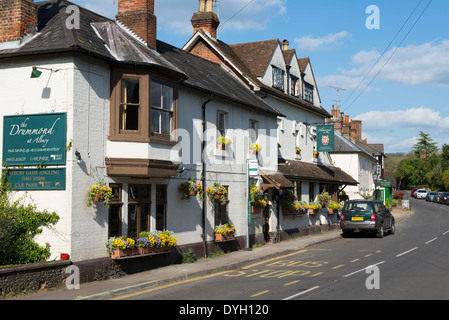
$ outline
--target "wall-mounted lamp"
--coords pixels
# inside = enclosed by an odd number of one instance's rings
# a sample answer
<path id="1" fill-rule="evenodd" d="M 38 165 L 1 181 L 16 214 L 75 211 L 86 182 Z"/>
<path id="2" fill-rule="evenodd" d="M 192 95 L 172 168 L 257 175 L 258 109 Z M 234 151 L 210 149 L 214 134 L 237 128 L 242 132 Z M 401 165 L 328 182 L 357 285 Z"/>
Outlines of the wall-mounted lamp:
<path id="1" fill-rule="evenodd" d="M 83 159 L 82 161 L 81 155 L 79 151 L 76 151 L 75 154 L 78 164 L 82 163 Z"/>
<path id="2" fill-rule="evenodd" d="M 39 78 L 41 76 L 42 72 L 37 69 L 44 70 L 48 70 L 55 73 L 59 71 L 59 69 L 52 69 L 40 67 L 32 67 L 32 72 L 30 78 Z"/>

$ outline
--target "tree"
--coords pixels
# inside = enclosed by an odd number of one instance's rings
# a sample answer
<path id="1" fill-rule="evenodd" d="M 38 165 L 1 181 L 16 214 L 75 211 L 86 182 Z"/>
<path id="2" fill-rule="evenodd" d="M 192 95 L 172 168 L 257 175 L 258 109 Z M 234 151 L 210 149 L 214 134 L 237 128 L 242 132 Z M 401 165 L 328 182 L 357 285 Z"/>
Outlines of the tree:
<path id="1" fill-rule="evenodd" d="M 21 264 L 40 262 L 47 260 L 50 256 L 50 245 L 41 246 L 35 242 L 35 237 L 43 232 L 44 227 L 51 227 L 57 223 L 60 218 L 55 212 L 41 211 L 32 203 L 27 203 L 26 197 L 19 198 L 18 200 L 12 200 L 11 191 L 6 186 L 8 169 L 2 171 L 2 179 L 0 189 L 0 265 Z"/>
<path id="2" fill-rule="evenodd" d="M 427 134 L 420 130 L 419 137 L 416 143 L 413 147 L 413 150 L 416 156 L 419 157 L 422 150 L 426 150 L 426 155 L 431 155 L 437 151 L 438 149 L 437 143 L 431 138 L 429 134 Z"/>

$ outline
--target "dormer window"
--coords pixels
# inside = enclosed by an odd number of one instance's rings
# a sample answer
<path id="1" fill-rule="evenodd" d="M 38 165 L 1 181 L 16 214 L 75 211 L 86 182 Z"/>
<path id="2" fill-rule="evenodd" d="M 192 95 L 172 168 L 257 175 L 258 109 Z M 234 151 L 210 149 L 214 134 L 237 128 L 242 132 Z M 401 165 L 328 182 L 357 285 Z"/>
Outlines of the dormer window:
<path id="1" fill-rule="evenodd" d="M 284 91 L 284 72 L 283 70 L 276 67 L 272 67 L 273 77 L 273 87 L 280 90 Z"/>
<path id="2" fill-rule="evenodd" d="M 297 97 L 299 93 L 298 86 L 299 82 L 299 78 L 295 77 L 296 76 L 291 76 L 290 83 L 290 94 L 293 96 Z"/>
<path id="3" fill-rule="evenodd" d="M 314 86 L 306 82 L 304 84 L 304 100 L 313 104 L 314 102 Z"/>

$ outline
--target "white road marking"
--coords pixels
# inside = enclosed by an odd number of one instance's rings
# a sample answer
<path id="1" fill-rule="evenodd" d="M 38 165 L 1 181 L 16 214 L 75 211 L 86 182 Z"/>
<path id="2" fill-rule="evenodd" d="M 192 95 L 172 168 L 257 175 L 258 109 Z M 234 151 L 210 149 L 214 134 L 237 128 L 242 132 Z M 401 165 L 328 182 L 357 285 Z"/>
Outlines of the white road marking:
<path id="1" fill-rule="evenodd" d="M 414 248 L 409 250 L 397 255 L 396 257 L 399 257 L 409 253 L 419 248 L 417 247 Z"/>
<path id="2" fill-rule="evenodd" d="M 319 288 L 319 286 L 316 286 L 312 288 L 301 292 L 291 296 L 283 299 L 284 300 L 289 300 L 293 299 L 297 297 L 305 294 L 315 290 Z"/>
<path id="3" fill-rule="evenodd" d="M 384 261 L 378 263 L 377 264 L 371 265 L 367 267 L 351 273 L 344 276 L 342 277 L 346 278 L 358 273 L 362 272 L 366 270 L 371 267 L 380 265 L 386 262 Z"/>
<path id="4" fill-rule="evenodd" d="M 443 232 L 443 236 L 449 233 L 449 230 L 444 233 Z"/>
<path id="5" fill-rule="evenodd" d="M 438 237 L 437 237 L 433 239 L 428 241 L 425 243 L 426 245 L 429 244 L 434 241 L 438 239 Z"/>

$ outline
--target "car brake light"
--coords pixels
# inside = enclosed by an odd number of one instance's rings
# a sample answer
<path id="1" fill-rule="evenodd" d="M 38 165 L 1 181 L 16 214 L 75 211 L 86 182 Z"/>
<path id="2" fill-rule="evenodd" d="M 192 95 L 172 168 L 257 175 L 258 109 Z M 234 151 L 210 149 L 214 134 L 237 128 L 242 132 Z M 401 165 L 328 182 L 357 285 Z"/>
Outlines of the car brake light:
<path id="1" fill-rule="evenodd" d="M 344 221 L 345 221 L 345 217 L 344 214 L 341 214 L 341 219 L 339 220 Z"/>
<path id="2" fill-rule="evenodd" d="M 372 213 L 370 221 L 376 221 L 377 218 L 375 213 Z"/>

